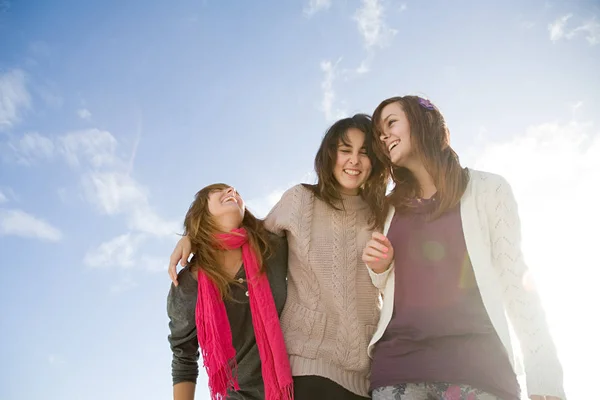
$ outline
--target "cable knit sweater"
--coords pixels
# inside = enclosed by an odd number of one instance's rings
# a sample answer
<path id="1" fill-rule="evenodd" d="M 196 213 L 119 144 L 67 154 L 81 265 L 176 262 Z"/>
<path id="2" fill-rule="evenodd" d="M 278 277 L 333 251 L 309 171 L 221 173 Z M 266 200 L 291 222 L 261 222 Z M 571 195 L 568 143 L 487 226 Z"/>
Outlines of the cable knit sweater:
<path id="1" fill-rule="evenodd" d="M 470 181 L 460 203 L 463 229 L 467 249 L 484 305 L 492 323 L 508 354 L 512 365 L 516 369 L 508 321 L 510 321 L 519 342 L 525 369 L 527 390 L 529 394 L 556 396 L 565 399 L 562 370 L 539 297 L 535 291 L 526 289 L 522 283 L 528 272 L 521 250 L 520 221 L 516 202 L 509 184 L 502 176 L 474 170 L 470 170 Z M 383 335 L 392 317 L 394 305 L 394 266 L 379 275 L 368 268 L 374 285 L 382 290 L 384 299 L 378 328 L 369 346 L 369 353 L 372 354 L 373 348 Z M 391 209 L 384 229 L 386 233 L 394 213 Z"/>
<path id="2" fill-rule="evenodd" d="M 288 190 L 266 218 L 266 227 L 274 233 L 287 236 L 289 248 L 288 281 L 288 296 L 281 318 L 281 324 L 294 376 L 316 375 L 330 379 L 352 392 L 362 396 L 368 396 L 370 361 L 367 352 L 367 346 L 375 330 L 379 318 L 378 291 L 372 284 L 367 269 L 361 259 L 362 252 L 371 235 L 369 224 L 370 211 L 361 196 L 343 196 L 344 210 L 336 210 L 314 196 L 312 192 L 301 184 Z"/>

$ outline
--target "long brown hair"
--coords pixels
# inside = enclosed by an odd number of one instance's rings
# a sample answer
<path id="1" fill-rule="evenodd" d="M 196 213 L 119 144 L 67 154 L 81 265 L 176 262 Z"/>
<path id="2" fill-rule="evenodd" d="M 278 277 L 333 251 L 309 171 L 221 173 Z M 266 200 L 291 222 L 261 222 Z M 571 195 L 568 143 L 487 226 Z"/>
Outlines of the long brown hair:
<path id="1" fill-rule="evenodd" d="M 189 264 L 189 268 L 202 270 L 215 284 L 223 298 L 230 298 L 229 284 L 236 282 L 226 275 L 219 264 L 217 256 L 218 252 L 218 244 L 215 235 L 221 233 L 217 227 L 213 217 L 209 212 L 208 201 L 209 196 L 212 192 L 229 188 L 231 186 L 221 183 L 217 183 L 205 187 L 197 193 L 184 219 L 184 233 L 190 240 L 193 257 Z M 261 273 L 265 273 L 265 265 L 263 261 L 269 257 L 272 250 L 270 245 L 268 232 L 265 228 L 262 220 L 256 218 L 247 208 L 241 225 L 247 232 L 250 244 L 255 252 L 258 262 L 261 267 Z"/>
<path id="2" fill-rule="evenodd" d="M 394 187 L 388 198 L 389 204 L 394 205 L 399 213 L 407 210 L 411 200 L 422 195 L 421 189 L 415 177 L 409 169 L 393 165 L 380 139 L 383 134 L 381 115 L 383 108 L 390 104 L 397 103 L 401 106 L 409 122 L 411 146 L 417 157 L 422 161 L 425 168 L 432 178 L 437 190 L 435 207 L 431 214 L 431 219 L 435 219 L 448 210 L 459 204 L 460 200 L 466 189 L 469 179 L 468 170 L 460 165 L 459 157 L 449 144 L 449 132 L 444 118 L 438 108 L 424 99 L 417 96 L 391 97 L 380 103 L 373 114 L 374 127 L 379 143 L 375 150 L 378 157 L 387 164 L 391 172 Z"/>
<path id="3" fill-rule="evenodd" d="M 349 141 L 347 135 L 348 130 L 354 128 L 362 131 L 365 135 L 365 144 L 367 155 L 371 162 L 371 172 L 360 192 L 361 196 L 369 206 L 371 213 L 371 224 L 373 229 L 381 228 L 385 220 L 385 198 L 386 184 L 388 180 L 388 167 L 375 154 L 374 148 L 378 146 L 378 142 L 374 134 L 371 119 L 367 114 L 356 114 L 352 117 L 341 119 L 334 123 L 327 131 L 322 141 L 319 149 L 315 157 L 314 166 L 318 182 L 314 185 L 305 185 L 320 199 L 333 208 L 339 210 L 342 200 L 339 185 L 334 176 L 334 169 L 337 159 L 338 146 L 340 142 L 346 143 Z"/>

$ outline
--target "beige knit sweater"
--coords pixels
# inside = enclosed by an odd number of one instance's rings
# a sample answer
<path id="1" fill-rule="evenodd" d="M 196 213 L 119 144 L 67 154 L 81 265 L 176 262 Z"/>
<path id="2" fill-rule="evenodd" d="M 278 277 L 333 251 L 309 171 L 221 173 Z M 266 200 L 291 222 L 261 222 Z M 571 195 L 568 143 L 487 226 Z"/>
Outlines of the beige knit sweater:
<path id="1" fill-rule="evenodd" d="M 335 210 L 314 196 L 310 190 L 298 185 L 288 190 L 266 218 L 267 228 L 274 233 L 287 236 L 289 246 L 288 285 L 288 296 L 281 318 L 281 324 L 294 376 L 316 375 L 330 379 L 354 393 L 364 396 L 368 395 L 370 362 L 367 352 L 367 346 L 375 330 L 379 318 L 378 291 L 373 285 L 361 257 L 362 252 L 371 235 L 368 206 L 360 196 L 344 196 L 345 211 Z"/>

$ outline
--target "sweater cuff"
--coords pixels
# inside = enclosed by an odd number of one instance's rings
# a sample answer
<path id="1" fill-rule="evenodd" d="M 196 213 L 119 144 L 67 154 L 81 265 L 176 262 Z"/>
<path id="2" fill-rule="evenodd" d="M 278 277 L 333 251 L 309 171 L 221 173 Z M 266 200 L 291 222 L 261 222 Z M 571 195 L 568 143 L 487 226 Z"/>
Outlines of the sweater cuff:
<path id="1" fill-rule="evenodd" d="M 563 400 L 567 400 L 564 390 L 562 377 L 556 377 L 556 379 L 551 379 L 547 376 L 543 376 L 539 374 L 530 374 L 526 374 L 527 396 L 537 395 L 544 396 L 554 396 Z"/>
<path id="2" fill-rule="evenodd" d="M 394 261 L 392 260 L 388 269 L 380 273 L 377 273 L 367 266 L 367 269 L 371 279 L 374 286 L 379 289 L 382 290 L 384 289 L 391 270 L 392 270 L 394 266 L 393 265 Z"/>

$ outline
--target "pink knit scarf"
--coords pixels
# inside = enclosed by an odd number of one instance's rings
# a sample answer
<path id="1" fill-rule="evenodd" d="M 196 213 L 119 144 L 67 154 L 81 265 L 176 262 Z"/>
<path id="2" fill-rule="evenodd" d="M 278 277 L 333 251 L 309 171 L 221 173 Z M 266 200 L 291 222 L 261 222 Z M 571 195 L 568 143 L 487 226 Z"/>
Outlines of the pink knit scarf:
<path id="1" fill-rule="evenodd" d="M 253 327 L 261 361 L 262 376 L 265 390 L 265 400 L 293 400 L 293 384 L 290 365 L 276 308 L 268 279 L 266 274 L 259 274 L 260 268 L 255 254 L 248 241 L 248 235 L 244 228 L 234 230 L 227 234 L 218 234 L 217 238 L 222 248 L 229 249 L 242 248 L 242 256 L 248 287 Z M 200 268 L 198 275 L 198 295 L 195 313 L 198 339 L 209 380 L 211 399 L 215 400 L 226 398 L 228 389 L 238 390 L 236 354 L 232 342 L 232 334 L 224 303 L 214 283 L 213 283 Z"/>

